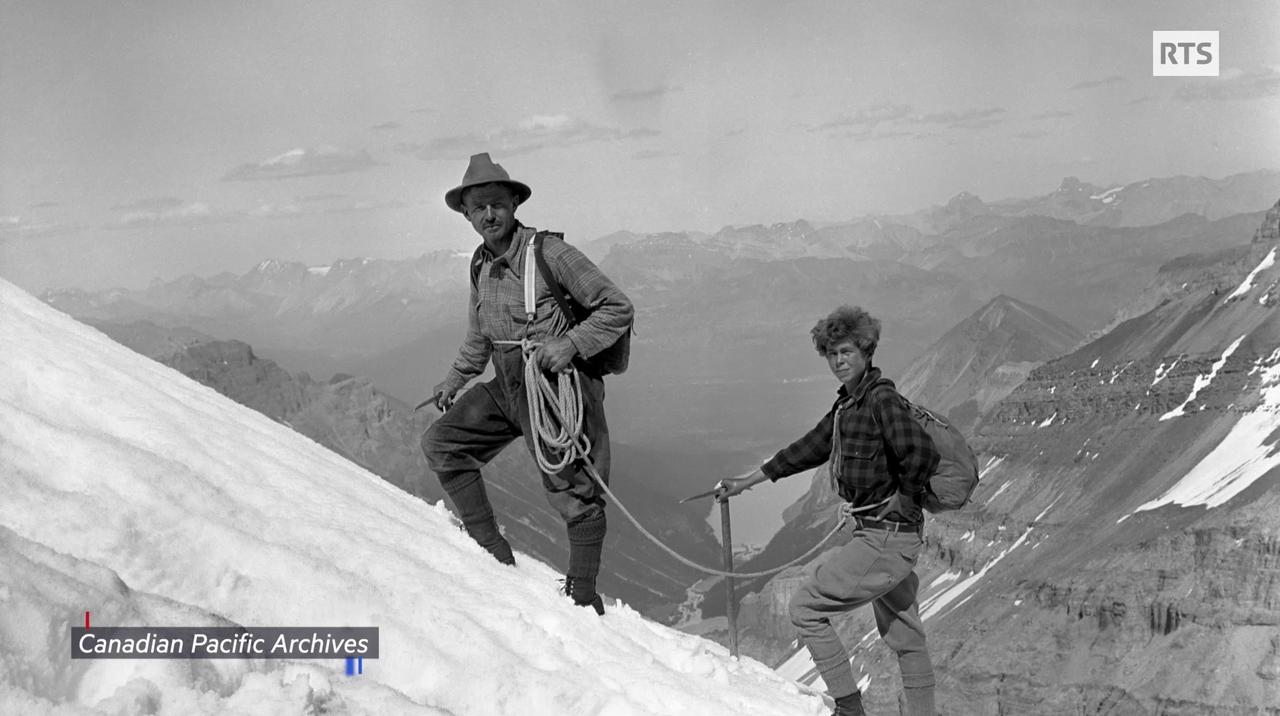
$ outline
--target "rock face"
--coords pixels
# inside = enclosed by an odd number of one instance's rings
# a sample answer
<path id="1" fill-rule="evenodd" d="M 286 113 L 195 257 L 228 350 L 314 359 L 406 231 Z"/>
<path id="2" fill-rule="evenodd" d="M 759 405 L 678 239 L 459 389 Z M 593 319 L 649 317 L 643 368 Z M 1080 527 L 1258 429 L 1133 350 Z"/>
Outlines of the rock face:
<path id="1" fill-rule="evenodd" d="M 445 497 L 436 479 L 427 467 L 418 444 L 431 419 L 428 409 L 415 414 L 407 405 L 377 390 L 367 378 L 337 375 L 327 382 L 318 382 L 305 374 L 291 375 L 272 361 L 258 357 L 247 343 L 236 341 L 192 341 L 186 332 L 178 333 L 184 340 L 157 340 L 155 328 L 99 324 L 100 328 L 122 342 L 157 348 L 154 358 L 233 399 L 289 426 L 412 494 L 433 502 Z M 568 562 L 563 520 L 547 505 L 540 478 L 521 441 L 485 467 L 486 483 L 501 525 L 516 549 L 562 569 Z M 613 512 L 599 588 L 606 594 L 615 596 L 655 618 L 668 619 L 698 574 L 666 557 L 636 532 L 635 527 Z M 616 465 L 610 485 L 646 525 L 681 552 L 705 563 L 714 563 L 719 548 L 701 510 L 693 506 L 673 506 L 675 499 L 652 491 L 650 482 L 635 475 L 653 462 L 624 446 L 614 447 Z"/>
<path id="2" fill-rule="evenodd" d="M 930 518 L 921 562 L 922 606 L 939 681 L 939 707 L 948 714 L 1096 713 L 1101 714 L 1280 714 L 1280 485 L 1276 441 L 1280 431 L 1280 318 L 1273 295 L 1280 271 L 1276 264 L 1279 205 L 1268 213 L 1255 241 L 1242 249 L 1180 259 L 1162 269 L 1159 304 L 1071 353 L 1032 370 L 1028 379 L 984 416 L 973 440 L 985 467 L 973 504 L 958 512 Z M 898 684 L 894 658 L 877 638 L 865 609 L 837 625 L 849 644 L 858 644 L 855 666 L 869 675 L 868 709 L 891 710 Z M 777 647 L 789 639 L 778 610 L 794 587 L 794 574 L 761 588 L 747 630 Z M 770 545 L 776 555 L 812 544 L 823 520 L 804 512 L 789 524 L 791 545 Z M 788 658 L 782 671 L 812 679 L 802 651 Z"/>

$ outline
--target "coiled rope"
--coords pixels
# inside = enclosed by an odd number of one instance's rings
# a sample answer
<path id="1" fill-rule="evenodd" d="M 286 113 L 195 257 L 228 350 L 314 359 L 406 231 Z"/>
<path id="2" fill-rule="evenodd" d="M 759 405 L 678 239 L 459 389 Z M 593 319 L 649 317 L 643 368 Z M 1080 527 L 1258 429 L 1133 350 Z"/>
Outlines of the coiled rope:
<path id="1" fill-rule="evenodd" d="M 583 402 L 579 372 L 572 365 L 558 374 L 554 386 L 537 364 L 533 354 L 541 344 L 527 339 L 520 341 L 494 341 L 498 343 L 521 345 L 524 361 L 524 382 L 534 436 L 535 458 L 540 469 L 551 474 L 559 472 L 580 459 L 584 469 L 635 527 L 648 539 L 678 561 L 703 573 L 724 577 L 751 578 L 771 575 L 808 559 L 832 538 L 856 513 L 878 508 L 884 503 L 855 508 L 847 503 L 840 505 L 837 523 L 814 547 L 789 562 L 767 570 L 755 572 L 730 572 L 699 564 L 681 555 L 646 529 L 618 498 L 599 474 L 590 458 L 591 443 L 583 432 Z"/>

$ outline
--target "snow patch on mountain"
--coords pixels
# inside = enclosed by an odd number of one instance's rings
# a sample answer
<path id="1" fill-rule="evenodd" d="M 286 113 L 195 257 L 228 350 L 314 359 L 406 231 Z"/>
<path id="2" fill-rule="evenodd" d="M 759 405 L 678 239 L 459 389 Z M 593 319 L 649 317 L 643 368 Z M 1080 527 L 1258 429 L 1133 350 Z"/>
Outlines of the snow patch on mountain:
<path id="1" fill-rule="evenodd" d="M 1255 279 L 1259 273 L 1271 267 L 1275 264 L 1276 254 L 1276 249 L 1274 246 L 1264 259 L 1251 271 L 1237 288 L 1232 293 L 1228 295 L 1224 302 L 1229 302 L 1247 293 L 1252 287 Z"/>
<path id="2" fill-rule="evenodd" d="M 1092 200 L 1098 200 L 1105 204 L 1109 204 L 1116 199 L 1115 194 L 1123 189 L 1123 186 L 1118 186 L 1107 190 L 1098 194 L 1088 197 Z"/>
<path id="3" fill-rule="evenodd" d="M 920 610 L 921 618 L 927 621 L 931 618 L 942 614 L 946 608 L 979 583 L 992 568 L 1016 549 L 1026 543 L 1034 528 L 1029 526 L 1015 541 L 986 563 L 983 567 L 951 586 L 925 598 L 920 603 Z M 957 607 L 964 602 L 962 601 L 954 605 Z"/>
<path id="4" fill-rule="evenodd" d="M 1183 356 L 1180 356 L 1171 363 L 1167 365 L 1162 361 L 1155 371 L 1155 376 L 1150 386 L 1153 387 L 1162 381 L 1177 365 Z"/>
<path id="5" fill-rule="evenodd" d="M 1201 390 L 1209 386 L 1214 378 L 1241 343 L 1246 336 L 1242 335 L 1229 345 L 1219 359 L 1212 365 L 1209 373 L 1197 376 L 1190 393 L 1181 405 L 1161 416 L 1158 420 L 1163 421 L 1176 417 L 1186 415 L 1185 408 L 1194 400 Z"/>
<path id="6" fill-rule="evenodd" d="M 1280 427 L 1280 361 L 1280 349 L 1266 359 L 1268 364 L 1261 372 L 1261 402 L 1257 408 L 1241 417 L 1223 440 L 1179 481 L 1162 495 L 1142 505 L 1120 519 L 1120 522 L 1138 512 L 1152 510 L 1165 505 L 1217 507 L 1232 499 L 1280 464 L 1280 453 L 1276 446 L 1276 432 Z M 1228 353 L 1241 341 L 1237 340 Z"/>

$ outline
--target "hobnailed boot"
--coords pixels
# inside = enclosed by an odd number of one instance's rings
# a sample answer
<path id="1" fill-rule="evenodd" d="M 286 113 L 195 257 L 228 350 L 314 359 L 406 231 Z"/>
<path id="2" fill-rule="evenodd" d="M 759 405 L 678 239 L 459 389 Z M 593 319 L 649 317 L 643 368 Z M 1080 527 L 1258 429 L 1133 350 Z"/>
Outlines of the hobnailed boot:
<path id="1" fill-rule="evenodd" d="M 467 471 L 440 475 L 440 481 L 450 498 L 466 532 L 498 561 L 509 566 L 515 566 L 515 559 L 509 543 L 500 532 L 479 471 Z"/>
<path id="2" fill-rule="evenodd" d="M 576 579 L 567 575 L 564 580 L 563 593 L 570 597 L 576 606 L 590 607 L 600 616 L 604 615 L 605 611 L 602 597 L 596 592 L 594 580 Z"/>
<path id="3" fill-rule="evenodd" d="M 603 600 L 596 591 L 596 581 L 599 570 L 604 537 L 607 531 L 607 524 L 604 512 L 600 509 L 581 518 L 568 525 L 567 529 L 570 546 L 569 565 L 565 581 L 565 592 L 578 606 L 590 606 L 600 615 L 604 614 Z"/>
<path id="4" fill-rule="evenodd" d="M 835 710 L 832 712 L 832 716 L 865 716 L 865 712 L 863 708 L 860 692 L 856 691 L 854 693 L 835 699 Z"/>

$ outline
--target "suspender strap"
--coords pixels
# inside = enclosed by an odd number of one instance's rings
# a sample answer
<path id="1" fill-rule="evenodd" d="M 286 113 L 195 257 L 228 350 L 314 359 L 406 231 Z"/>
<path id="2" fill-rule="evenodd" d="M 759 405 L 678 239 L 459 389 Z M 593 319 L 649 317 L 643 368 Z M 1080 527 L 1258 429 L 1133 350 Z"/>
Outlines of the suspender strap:
<path id="1" fill-rule="evenodd" d="M 536 252 L 540 256 L 538 249 L 540 234 L 535 234 L 527 244 L 524 265 L 524 296 L 525 312 L 530 319 L 528 323 L 532 324 L 532 317 L 536 315 L 536 297 L 535 262 L 533 258 Z"/>

